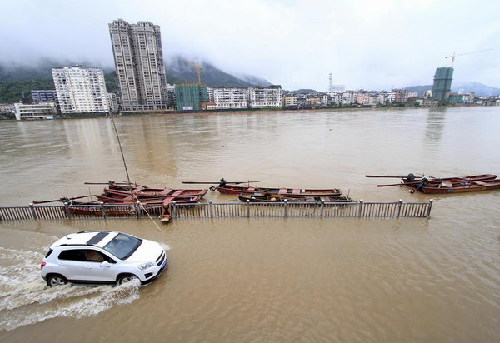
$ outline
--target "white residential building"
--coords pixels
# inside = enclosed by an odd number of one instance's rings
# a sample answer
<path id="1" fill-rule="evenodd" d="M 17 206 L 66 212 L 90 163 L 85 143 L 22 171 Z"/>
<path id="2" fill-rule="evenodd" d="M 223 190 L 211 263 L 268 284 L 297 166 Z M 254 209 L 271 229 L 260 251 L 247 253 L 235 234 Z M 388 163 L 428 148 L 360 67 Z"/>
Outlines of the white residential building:
<path id="1" fill-rule="evenodd" d="M 392 91 L 391 92 L 387 92 L 386 95 L 386 101 L 387 103 L 391 103 L 396 101 L 396 92 Z"/>
<path id="2" fill-rule="evenodd" d="M 216 109 L 244 109 L 248 108 L 249 89 L 241 87 L 218 87 L 216 88 L 211 88 L 208 93 L 209 93 L 209 100 L 216 103 Z"/>
<path id="3" fill-rule="evenodd" d="M 337 105 L 341 103 L 342 101 L 342 92 L 339 92 L 335 91 L 333 92 L 328 92 L 327 94 L 330 98 L 329 106 L 330 105 Z"/>
<path id="4" fill-rule="evenodd" d="M 57 113 L 57 108 L 55 102 L 50 102 L 34 104 L 24 104 L 20 102 L 14 104 L 15 111 L 15 115 L 17 120 L 24 120 L 47 119 L 53 119 L 55 114 Z"/>
<path id="5" fill-rule="evenodd" d="M 110 108 L 103 74 L 101 69 L 97 68 L 82 68 L 76 65 L 75 67 L 53 68 L 52 75 L 57 94 L 58 102 L 62 113 L 86 113 L 109 112 Z"/>
<path id="6" fill-rule="evenodd" d="M 281 86 L 271 86 L 267 87 L 249 87 L 249 108 L 258 108 L 275 107 L 277 108 L 282 107 L 282 90 Z"/>
<path id="7" fill-rule="evenodd" d="M 356 103 L 357 97 L 358 92 L 350 90 L 342 93 L 342 104 L 346 105 L 350 105 L 351 104 Z"/>
<path id="8" fill-rule="evenodd" d="M 378 104 L 383 105 L 385 105 L 387 100 L 386 101 L 386 97 L 385 93 L 379 93 L 378 96 Z"/>

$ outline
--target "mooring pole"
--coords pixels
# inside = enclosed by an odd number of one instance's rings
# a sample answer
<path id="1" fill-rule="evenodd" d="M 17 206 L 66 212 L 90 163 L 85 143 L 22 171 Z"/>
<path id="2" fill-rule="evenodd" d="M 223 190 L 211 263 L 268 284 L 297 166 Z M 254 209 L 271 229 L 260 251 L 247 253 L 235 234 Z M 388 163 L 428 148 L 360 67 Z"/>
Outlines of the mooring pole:
<path id="1" fill-rule="evenodd" d="M 29 206 L 30 207 L 33 220 L 37 220 L 37 218 L 33 203 L 30 203 Z"/>
<path id="2" fill-rule="evenodd" d="M 72 217 L 71 213 L 69 209 L 69 204 L 66 202 L 64 202 L 65 213 L 67 218 L 69 219 L 73 218 Z"/>
<path id="3" fill-rule="evenodd" d="M 176 203 L 174 200 L 171 204 L 171 218 L 174 219 L 176 217 L 177 213 L 177 208 Z"/>
<path id="4" fill-rule="evenodd" d="M 402 207 L 402 199 L 399 200 L 397 215 L 397 218 L 401 217 L 400 216 L 401 211 Z"/>
<path id="5" fill-rule="evenodd" d="M 104 204 L 101 200 L 100 205 L 102 214 L 102 218 L 105 219 L 106 219 L 106 211 L 104 205 Z"/>
<path id="6" fill-rule="evenodd" d="M 427 214 L 427 217 L 431 216 L 430 215 L 433 203 L 433 199 L 430 199 L 429 202 Z"/>
<path id="7" fill-rule="evenodd" d="M 358 207 L 358 213 L 357 217 L 361 217 L 362 209 L 363 205 L 363 201 L 364 200 L 360 199 Z"/>
<path id="8" fill-rule="evenodd" d="M 133 204 L 135 205 L 136 214 L 136 218 L 139 219 L 140 217 L 140 213 L 141 209 L 140 207 L 140 203 L 141 202 L 137 201 Z"/>

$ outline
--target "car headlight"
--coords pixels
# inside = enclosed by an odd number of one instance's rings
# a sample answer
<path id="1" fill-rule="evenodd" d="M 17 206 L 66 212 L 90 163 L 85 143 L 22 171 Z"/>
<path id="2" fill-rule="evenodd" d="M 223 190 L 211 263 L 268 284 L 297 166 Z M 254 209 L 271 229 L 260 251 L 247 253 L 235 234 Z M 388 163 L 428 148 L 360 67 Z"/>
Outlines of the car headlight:
<path id="1" fill-rule="evenodd" d="M 148 262 L 148 263 L 141 265 L 138 267 L 142 270 L 145 270 L 149 268 L 154 266 L 155 265 L 151 262 Z"/>

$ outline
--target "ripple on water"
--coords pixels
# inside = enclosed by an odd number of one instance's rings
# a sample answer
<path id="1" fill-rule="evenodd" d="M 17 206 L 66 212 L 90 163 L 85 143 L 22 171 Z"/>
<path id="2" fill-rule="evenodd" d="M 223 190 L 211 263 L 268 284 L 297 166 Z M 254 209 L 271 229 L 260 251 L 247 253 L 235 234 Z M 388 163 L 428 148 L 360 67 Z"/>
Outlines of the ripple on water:
<path id="1" fill-rule="evenodd" d="M 74 317 L 79 318 L 83 317 L 94 316 L 117 305 L 128 304 L 140 298 L 140 283 L 131 282 L 118 287 L 104 286 L 96 286 L 68 285 L 57 287 L 47 287 L 45 283 L 40 276 L 39 264 L 42 253 L 26 250 L 16 250 L 0 247 L 0 256 L 2 260 L 2 265 L 0 269 L 0 330 L 12 330 L 21 326 L 32 324 L 56 317 Z"/>

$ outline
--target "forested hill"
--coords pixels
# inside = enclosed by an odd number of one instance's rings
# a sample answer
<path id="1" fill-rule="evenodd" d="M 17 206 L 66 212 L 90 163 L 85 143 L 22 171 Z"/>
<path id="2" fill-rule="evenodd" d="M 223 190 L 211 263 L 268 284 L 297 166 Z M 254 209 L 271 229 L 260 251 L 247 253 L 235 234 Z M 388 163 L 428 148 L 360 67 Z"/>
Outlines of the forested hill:
<path id="1" fill-rule="evenodd" d="M 201 75 L 201 81 L 211 87 L 239 87 L 262 86 L 268 86 L 272 84 L 267 81 L 251 75 L 244 75 L 237 77 L 221 70 L 208 62 L 197 62 L 197 64 L 202 67 Z M 166 66 L 167 79 L 170 84 L 181 83 L 186 82 L 191 83 L 198 82 L 197 73 L 195 68 L 185 57 L 177 56 L 172 58 Z"/>
<path id="2" fill-rule="evenodd" d="M 9 64 L 0 64 L 0 103 L 8 103 L 20 101 L 28 103 L 31 101 L 31 90 L 44 90 L 55 89 L 52 78 L 52 68 L 67 65 L 76 65 L 67 61 L 59 61 L 44 59 L 33 65 Z M 103 69 L 104 74 L 108 91 L 111 92 L 116 91 L 116 77 L 113 69 L 108 67 L 97 66 Z M 88 63 L 79 63 L 84 67 L 92 66 Z"/>
<path id="3" fill-rule="evenodd" d="M 457 92 L 461 91 L 468 92 L 474 92 L 478 96 L 495 96 L 500 95 L 500 88 L 487 86 L 483 84 L 475 82 L 452 82 L 452 92 Z M 418 95 L 421 96 L 428 90 L 432 90 L 432 85 L 427 85 L 423 86 L 414 86 L 404 88 L 408 91 L 417 92 Z"/>
<path id="4" fill-rule="evenodd" d="M 55 67 L 76 65 L 68 61 L 58 61 L 45 59 L 34 65 L 30 66 L 22 65 L 10 65 L 0 64 L 0 103 L 9 103 L 23 100 L 28 103 L 31 99 L 31 90 L 54 89 L 54 85 L 52 80 L 51 69 Z M 226 86 L 231 87 L 238 86 L 242 87 L 257 86 L 267 86 L 271 84 L 264 79 L 249 75 L 237 77 L 223 71 L 207 62 L 201 62 L 199 64 L 203 69 L 201 73 L 201 81 L 211 87 L 219 87 Z M 167 80 L 169 84 L 197 82 L 197 76 L 196 69 L 190 64 L 186 58 L 178 56 L 168 61 L 166 65 Z M 96 66 L 103 69 L 108 92 L 117 92 L 117 81 L 115 72 L 113 67 Z M 92 66 L 88 63 L 78 63 L 83 67 Z"/>

